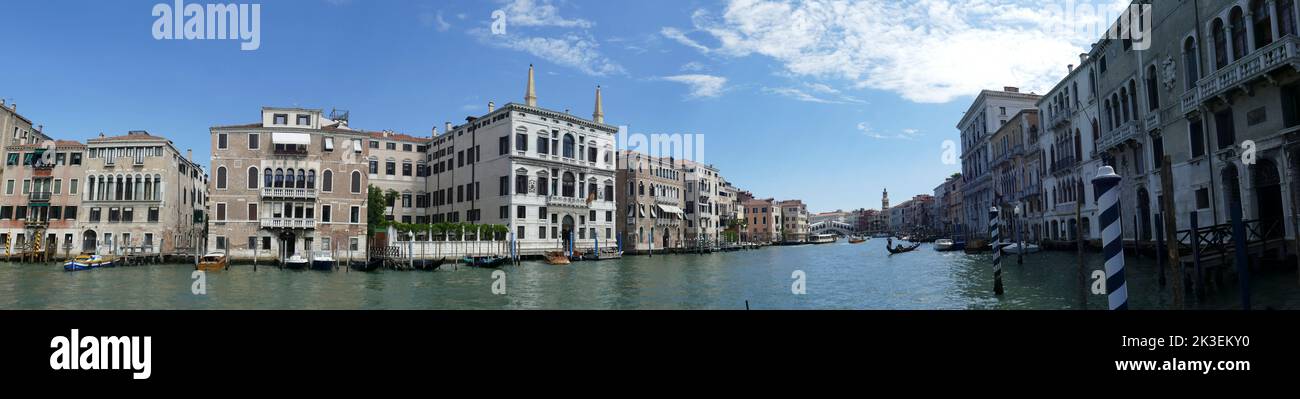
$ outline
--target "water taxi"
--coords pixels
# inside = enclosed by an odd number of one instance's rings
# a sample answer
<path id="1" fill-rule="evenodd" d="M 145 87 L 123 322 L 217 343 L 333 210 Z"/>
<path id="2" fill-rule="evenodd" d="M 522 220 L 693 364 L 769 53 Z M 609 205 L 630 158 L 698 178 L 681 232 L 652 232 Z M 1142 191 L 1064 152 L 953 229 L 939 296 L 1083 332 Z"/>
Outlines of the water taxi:
<path id="1" fill-rule="evenodd" d="M 97 268 L 114 266 L 113 259 L 94 254 L 82 254 L 64 264 L 65 271 L 79 271 Z"/>
<path id="2" fill-rule="evenodd" d="M 228 267 L 228 259 L 225 253 L 210 253 L 203 256 L 196 267 L 197 270 L 210 271 L 223 270 Z"/>
<path id="3" fill-rule="evenodd" d="M 867 241 L 867 239 L 862 237 L 855 236 L 848 238 L 848 243 L 853 244 L 858 244 Z"/>
<path id="4" fill-rule="evenodd" d="M 1002 249 L 1003 253 L 1018 254 L 1027 254 L 1036 253 L 1041 250 L 1039 246 L 1033 244 L 1025 243 L 1022 251 L 1021 245 L 1017 244 L 1011 244 L 1003 246 Z"/>
<path id="5" fill-rule="evenodd" d="M 321 252 L 313 256 L 311 263 L 311 269 L 316 270 L 333 270 L 337 263 L 327 252 Z"/>
<path id="6" fill-rule="evenodd" d="M 604 248 L 597 251 L 590 251 L 583 254 L 583 260 L 603 260 L 618 259 L 622 257 L 623 251 L 613 248 Z"/>
<path id="7" fill-rule="evenodd" d="M 952 239 L 939 239 L 934 242 L 934 249 L 937 251 L 952 251 L 955 244 Z"/>

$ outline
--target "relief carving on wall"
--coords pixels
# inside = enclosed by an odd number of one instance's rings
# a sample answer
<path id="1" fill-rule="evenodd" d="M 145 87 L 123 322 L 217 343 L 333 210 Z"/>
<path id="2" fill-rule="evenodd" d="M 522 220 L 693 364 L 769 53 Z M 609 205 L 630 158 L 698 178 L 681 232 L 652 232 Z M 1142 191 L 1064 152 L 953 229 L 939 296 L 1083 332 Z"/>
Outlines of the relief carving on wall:
<path id="1" fill-rule="evenodd" d="M 1171 91 L 1175 89 L 1176 78 L 1175 80 L 1176 72 L 1176 65 L 1171 57 L 1167 57 L 1161 64 L 1161 73 L 1163 74 L 1162 81 L 1167 91 Z"/>

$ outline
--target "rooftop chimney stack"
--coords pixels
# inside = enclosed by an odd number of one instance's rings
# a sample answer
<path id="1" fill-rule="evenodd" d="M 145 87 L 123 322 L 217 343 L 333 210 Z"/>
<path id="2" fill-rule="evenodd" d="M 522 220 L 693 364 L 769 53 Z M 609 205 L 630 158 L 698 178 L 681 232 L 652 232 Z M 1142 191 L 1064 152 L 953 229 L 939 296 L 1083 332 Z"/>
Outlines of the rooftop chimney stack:
<path id="1" fill-rule="evenodd" d="M 1068 64 L 1067 67 L 1067 73 L 1072 73 L 1074 68 L 1074 65 L 1072 64 Z"/>
<path id="2" fill-rule="evenodd" d="M 438 130 L 436 126 L 435 126 L 433 127 L 432 128 L 432 134 L 435 138 L 438 134 Z"/>
<path id="3" fill-rule="evenodd" d="M 187 148 L 186 153 L 186 159 L 192 161 L 193 161 L 193 158 L 192 149 Z"/>
<path id="4" fill-rule="evenodd" d="M 597 123 L 604 123 L 604 115 L 603 108 L 601 91 L 601 87 L 598 85 L 596 89 L 596 93 L 595 106 L 593 114 L 593 121 Z"/>
<path id="5" fill-rule="evenodd" d="M 445 122 L 445 127 L 444 132 L 447 133 L 451 132 L 452 130 L 452 124 L 449 122 Z"/>
<path id="6" fill-rule="evenodd" d="M 490 113 L 494 111 L 495 110 L 495 106 L 493 101 L 489 101 L 488 106 L 488 112 Z"/>

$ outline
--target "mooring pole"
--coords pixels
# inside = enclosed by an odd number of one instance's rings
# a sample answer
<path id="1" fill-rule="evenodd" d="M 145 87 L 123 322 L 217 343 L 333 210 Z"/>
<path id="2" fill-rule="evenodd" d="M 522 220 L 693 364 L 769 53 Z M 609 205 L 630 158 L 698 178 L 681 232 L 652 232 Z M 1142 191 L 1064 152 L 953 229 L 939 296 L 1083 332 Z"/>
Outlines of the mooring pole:
<path id="1" fill-rule="evenodd" d="M 1120 196 L 1120 189 L 1119 184 L 1122 179 L 1110 166 L 1104 166 L 1099 169 L 1098 174 L 1092 181 L 1095 192 L 1099 192 L 1100 224 L 1105 263 L 1106 283 L 1108 302 L 1110 310 L 1128 310 L 1128 295 L 1124 272 L 1125 264 L 1122 236 L 1122 221 L 1119 202 Z"/>
<path id="2" fill-rule="evenodd" d="M 1016 241 L 1018 246 L 1017 257 L 1017 265 L 1023 265 L 1023 255 L 1025 251 L 1025 246 L 1022 235 L 1021 231 L 1020 224 L 1019 212 L 1017 212 L 1013 221 L 1014 229 L 1015 227 Z M 1017 211 L 1021 208 L 1017 207 Z"/>
<path id="3" fill-rule="evenodd" d="M 1200 244 L 1198 229 L 1199 229 L 1199 219 L 1196 212 L 1191 212 L 1190 216 L 1191 240 L 1193 256 L 1193 266 L 1196 280 L 1191 284 L 1195 295 L 1198 300 L 1202 299 L 1205 293 L 1204 280 L 1202 272 Z"/>
<path id="4" fill-rule="evenodd" d="M 1001 255 L 1002 249 L 999 241 L 999 231 L 998 220 L 999 210 L 995 205 L 989 209 L 989 223 L 990 237 L 993 253 L 994 285 L 994 293 L 999 296 L 1004 294 L 1004 289 L 1001 274 Z"/>
<path id="5" fill-rule="evenodd" d="M 1074 219 L 1077 223 L 1074 231 L 1076 235 L 1075 239 L 1076 249 L 1076 261 L 1077 301 L 1079 309 L 1086 310 L 1088 303 L 1088 290 L 1087 269 L 1084 258 L 1082 233 L 1081 212 L 1081 204 L 1076 201 Z M 1083 192 L 1082 182 L 1078 187 L 1080 192 Z"/>
<path id="6" fill-rule="evenodd" d="M 1242 220 L 1242 206 L 1239 193 L 1229 193 L 1230 216 L 1232 221 L 1232 231 L 1234 247 L 1236 268 L 1237 268 L 1241 294 L 1241 303 L 1243 310 L 1251 310 L 1250 299 L 1249 265 L 1247 258 L 1247 236 L 1244 224 Z"/>
<path id="7" fill-rule="evenodd" d="M 1155 217 L 1155 222 L 1156 242 L 1155 255 L 1158 273 L 1158 283 L 1161 288 L 1165 287 L 1167 283 L 1165 271 L 1165 257 L 1163 256 L 1165 241 L 1164 242 L 1163 218 L 1163 214 L 1157 214 Z"/>
<path id="8" fill-rule="evenodd" d="M 1161 187 L 1161 200 L 1162 214 L 1170 216 L 1163 218 L 1165 238 L 1167 245 L 1167 254 L 1169 265 L 1173 269 L 1172 285 L 1174 309 L 1184 309 L 1184 290 L 1183 286 L 1184 278 L 1183 266 L 1179 254 L 1179 247 L 1180 243 L 1177 237 L 1176 215 L 1177 213 L 1174 198 L 1174 186 L 1172 170 L 1172 159 L 1169 155 L 1165 155 L 1162 160 L 1162 166 L 1160 171 Z M 1194 250 L 1199 246 L 1198 237 L 1195 227 L 1190 233 L 1191 243 Z M 1192 219 L 1197 219 L 1194 211 Z"/>

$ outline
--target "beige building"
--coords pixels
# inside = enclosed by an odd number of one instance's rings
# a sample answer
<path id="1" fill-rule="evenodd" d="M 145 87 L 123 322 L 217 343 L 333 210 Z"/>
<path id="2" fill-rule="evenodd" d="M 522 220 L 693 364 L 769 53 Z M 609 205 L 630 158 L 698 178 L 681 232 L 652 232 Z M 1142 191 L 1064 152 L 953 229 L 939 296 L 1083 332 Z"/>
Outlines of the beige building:
<path id="1" fill-rule="evenodd" d="M 430 222 L 429 208 L 430 196 L 427 187 L 428 165 L 425 155 L 433 138 L 429 137 L 418 137 L 386 131 L 369 133 L 366 141 L 368 149 L 367 162 L 369 184 L 378 187 L 386 193 L 391 192 L 397 195 L 388 203 L 384 214 L 387 220 L 409 224 L 414 223 L 426 224 Z"/>
<path id="2" fill-rule="evenodd" d="M 768 243 L 781 242 L 782 210 L 773 198 L 765 199 L 752 199 L 741 202 L 746 209 L 746 226 L 741 238 L 743 242 L 762 243 Z"/>
<path id="3" fill-rule="evenodd" d="M 617 185 L 623 192 L 617 198 L 617 206 L 622 217 L 618 225 L 625 251 L 641 252 L 653 249 L 681 249 L 687 233 L 685 225 L 685 185 L 686 173 L 677 169 L 668 158 L 654 157 L 636 152 L 623 150 L 618 153 Z"/>
<path id="4" fill-rule="evenodd" d="M 782 241 L 790 243 L 800 243 L 807 242 L 810 231 L 809 222 L 809 216 L 806 205 L 800 200 L 784 200 L 776 203 L 775 206 L 781 210 L 781 227 Z"/>
<path id="5" fill-rule="evenodd" d="M 228 253 L 235 260 L 261 259 L 274 260 L 298 254 L 305 257 L 329 252 L 338 261 L 365 258 L 367 241 L 365 205 L 369 180 L 366 173 L 370 134 L 349 128 L 345 116 L 326 116 L 318 109 L 263 107 L 259 124 L 211 127 L 212 163 L 213 176 L 210 183 L 212 217 L 209 242 L 214 250 Z"/>

